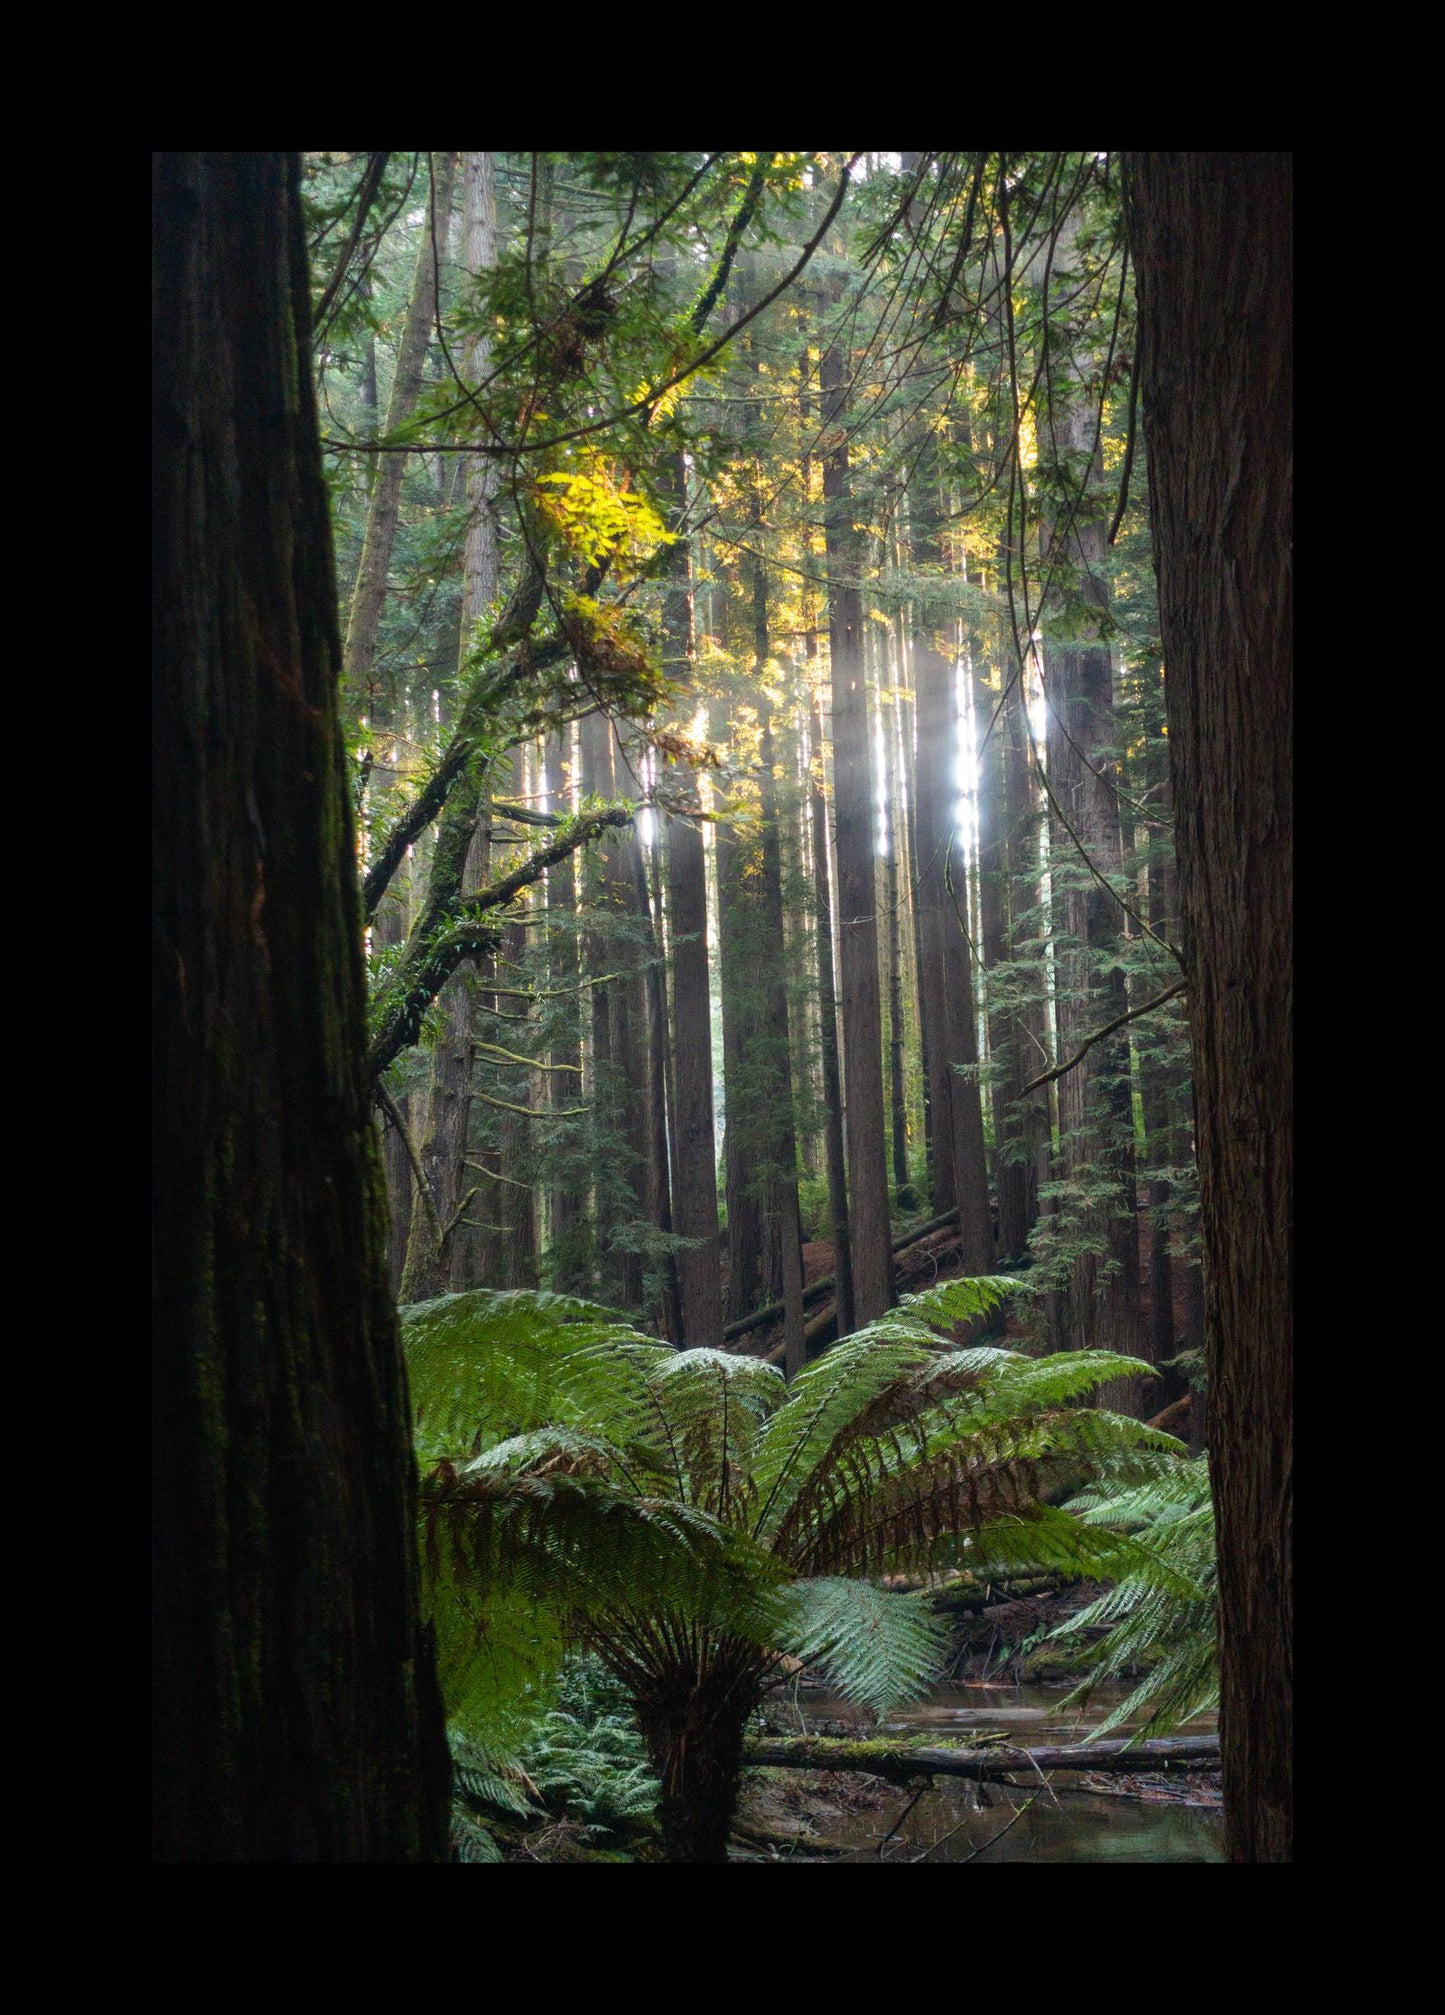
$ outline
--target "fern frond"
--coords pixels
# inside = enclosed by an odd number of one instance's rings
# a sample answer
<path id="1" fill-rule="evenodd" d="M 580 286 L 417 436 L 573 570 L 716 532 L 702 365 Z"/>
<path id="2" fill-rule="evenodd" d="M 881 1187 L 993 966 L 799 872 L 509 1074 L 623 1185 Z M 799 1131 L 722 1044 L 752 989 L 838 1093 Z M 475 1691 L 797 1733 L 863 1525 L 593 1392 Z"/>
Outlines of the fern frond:
<path id="1" fill-rule="evenodd" d="M 1144 1713 L 1138 1736 L 1165 1734 L 1218 1703 L 1214 1531 L 1206 1457 L 1182 1461 L 1132 1487 L 1118 1490 L 1093 1489 L 1073 1506 L 1092 1529 L 1113 1530 L 1126 1551 L 1114 1586 L 1050 1635 L 1073 1642 L 1102 1626 L 1107 1634 L 1084 1652 L 1088 1674 L 1065 1704 L 1085 1701 L 1096 1685 L 1152 1659 L 1143 1679 L 1092 1733 L 1097 1738 Z"/>
<path id="2" fill-rule="evenodd" d="M 946 1647 L 949 1626 L 917 1596 L 882 1590 L 858 1579 L 826 1577 L 797 1582 L 790 1588 L 792 1633 L 787 1643 L 800 1659 L 821 1665 L 830 1682 L 849 1700 L 871 1707 L 878 1719 L 926 1693 L 938 1675 Z"/>

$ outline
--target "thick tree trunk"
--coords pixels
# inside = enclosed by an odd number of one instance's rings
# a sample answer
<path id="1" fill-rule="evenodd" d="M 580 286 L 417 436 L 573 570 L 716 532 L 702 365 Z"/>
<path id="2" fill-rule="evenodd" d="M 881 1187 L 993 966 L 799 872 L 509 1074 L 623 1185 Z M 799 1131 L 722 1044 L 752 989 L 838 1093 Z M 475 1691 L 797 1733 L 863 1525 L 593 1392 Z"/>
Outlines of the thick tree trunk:
<path id="1" fill-rule="evenodd" d="M 1228 1854 L 1234 1862 L 1288 1862 L 1292 1857 L 1292 1356 L 1291 407 L 1292 159 L 1266 152 L 1128 155 L 1152 522 L 1166 666 L 1179 880 L 1194 1049 L 1205 1270 L 1210 1443 L 1219 1564 L 1222 1741 Z"/>
<path id="2" fill-rule="evenodd" d="M 335 695 L 341 664 L 330 533 L 309 367 L 308 279 L 295 156 L 245 153 L 153 156 L 154 1070 L 153 1249 L 154 1853 L 161 1862 L 435 1862 L 445 1857 L 449 1771 L 430 1649 L 419 1619 L 407 1389 L 387 1277 L 385 1201 L 365 1068 L 364 989 L 352 819 Z"/>

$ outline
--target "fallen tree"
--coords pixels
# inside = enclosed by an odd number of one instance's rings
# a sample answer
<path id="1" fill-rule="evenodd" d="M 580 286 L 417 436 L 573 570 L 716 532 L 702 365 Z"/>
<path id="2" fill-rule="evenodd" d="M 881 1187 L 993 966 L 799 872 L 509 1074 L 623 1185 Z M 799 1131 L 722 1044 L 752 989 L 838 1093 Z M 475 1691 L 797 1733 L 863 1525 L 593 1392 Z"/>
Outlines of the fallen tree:
<path id="1" fill-rule="evenodd" d="M 785 1306 L 780 1302 L 768 1302 L 764 1308 L 756 1308 L 751 1316 L 741 1316 L 723 1331 L 726 1344 L 752 1330 L 760 1330 L 772 1322 L 782 1322 Z M 901 1253 L 957 1222 L 957 1209 L 952 1209 L 908 1231 L 902 1231 L 893 1242 L 893 1254 Z M 807 1308 L 833 1294 L 836 1281 L 832 1273 L 822 1273 L 802 1291 L 802 1307 Z M 814 1318 L 813 1329 L 821 1318 Z M 832 1312 L 828 1312 L 828 1320 L 832 1320 Z"/>
<path id="2" fill-rule="evenodd" d="M 743 1763 L 749 1767 L 861 1771 L 877 1776 L 906 1779 L 940 1774 L 996 1783 L 1025 1772 L 1031 1775 L 1055 1769 L 1120 1772 L 1166 1768 L 1172 1765 L 1210 1765 L 1219 1761 L 1219 1739 L 1216 1733 L 1130 1742 L 1127 1738 L 1074 1745 L 1019 1748 L 1001 1742 L 974 1749 L 911 1746 L 885 1741 L 852 1741 L 818 1737 L 750 1739 L 743 1744 Z"/>

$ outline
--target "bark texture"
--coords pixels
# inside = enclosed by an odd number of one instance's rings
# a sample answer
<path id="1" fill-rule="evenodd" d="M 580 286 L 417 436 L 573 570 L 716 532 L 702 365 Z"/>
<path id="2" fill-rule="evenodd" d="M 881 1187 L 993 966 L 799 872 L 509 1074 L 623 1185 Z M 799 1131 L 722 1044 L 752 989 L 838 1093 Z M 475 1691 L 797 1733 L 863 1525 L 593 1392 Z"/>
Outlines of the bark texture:
<path id="1" fill-rule="evenodd" d="M 1140 312 L 1140 367 L 1167 684 L 1180 898 L 1194 1046 L 1210 1400 L 1209 1431 L 1219 1559 L 1221 1730 L 1228 1855 L 1236 1863 L 1292 1860 L 1292 1322 L 1290 1277 L 1292 1176 L 1291 413 L 1292 159 L 1287 154 L 1257 153 L 1140 153 L 1126 157 Z"/>
<path id="2" fill-rule="evenodd" d="M 309 297 L 296 156 L 242 153 L 153 156 L 154 1033 L 154 1855 L 164 1862 L 432 1862 L 444 1858 L 449 1771 L 430 1651 L 419 1618 L 406 1385 L 386 1270 L 386 1207 L 364 1063 L 364 983 L 354 841 L 336 697 L 341 658 L 330 535 L 309 366 Z"/>

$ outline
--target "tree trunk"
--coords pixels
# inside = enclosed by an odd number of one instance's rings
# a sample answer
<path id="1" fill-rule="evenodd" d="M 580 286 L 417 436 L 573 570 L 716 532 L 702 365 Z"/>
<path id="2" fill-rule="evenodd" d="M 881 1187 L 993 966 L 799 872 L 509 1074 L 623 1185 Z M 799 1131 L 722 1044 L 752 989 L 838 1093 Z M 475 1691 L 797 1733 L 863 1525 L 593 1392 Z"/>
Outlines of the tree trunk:
<path id="1" fill-rule="evenodd" d="M 395 539 L 401 486 L 410 458 L 402 453 L 375 456 L 377 467 L 369 503 L 362 550 L 351 600 L 345 647 L 346 681 L 365 711 L 374 710 L 378 696 L 374 689 L 373 668 L 388 571 Z M 412 287 L 387 408 L 385 430 L 389 435 L 408 418 L 417 399 L 436 310 L 436 274 L 433 246 L 434 228 L 437 253 L 445 254 L 452 188 L 456 164 L 455 152 L 434 155 L 434 180 L 418 251 Z"/>
<path id="2" fill-rule="evenodd" d="M 1219 1565 L 1222 1747 L 1228 1856 L 1237 1863 L 1292 1860 L 1292 1364 L 1291 401 L 1292 157 L 1262 152 L 1126 155 L 1139 300 L 1140 365 L 1167 686 L 1181 907 L 1194 1048 L 1205 1272 L 1210 1444 Z"/>
<path id="3" fill-rule="evenodd" d="M 842 1096 L 837 1025 L 837 1009 L 824 747 L 820 713 L 815 692 L 811 713 L 812 777 L 810 796 L 817 954 L 817 986 L 820 1011 L 821 1069 L 825 1109 L 825 1155 L 829 1201 L 829 1220 L 837 1273 L 840 1334 L 849 1334 L 855 1326 L 847 1195 Z"/>
<path id="4" fill-rule="evenodd" d="M 823 465 L 829 599 L 840 971 L 842 983 L 843 1067 L 854 1322 L 861 1326 L 883 1314 L 893 1299 L 883 1091 L 874 854 L 874 799 L 864 674 L 862 601 L 858 583 L 858 536 L 853 523 L 846 434 L 847 404 L 842 353 L 831 347 L 822 359 L 823 422 L 831 447 Z"/>
<path id="5" fill-rule="evenodd" d="M 583 1023 L 585 995 L 579 992 L 578 885 L 576 854 L 570 854 L 548 871 L 546 888 L 548 989 L 547 1022 L 552 1038 L 548 1051 L 549 1063 L 571 1067 L 548 1072 L 549 1101 L 554 1113 L 549 1144 L 548 1245 L 552 1289 L 565 1293 L 585 1293 L 590 1285 L 589 1240 L 585 1203 L 589 1172 L 585 1146 L 585 1122 L 561 1116 L 582 1102 Z M 570 812 L 576 808 L 567 773 L 570 758 L 571 728 L 549 735 L 545 744 L 545 792 L 549 810 Z"/>
<path id="6" fill-rule="evenodd" d="M 1118 804 L 1112 660 L 1107 645 L 1065 641 L 1047 645 L 1048 777 L 1055 818 L 1051 856 L 1056 922 L 1057 1015 L 1060 1062 L 1075 1054 L 1086 1038 L 1128 1011 L 1127 991 L 1116 953 L 1125 915 L 1105 879 L 1122 875 L 1122 830 Z M 1142 1357 L 1148 1345 L 1140 1323 L 1138 1246 L 1130 1042 L 1123 1027 L 1059 1079 L 1059 1178 L 1070 1186 L 1068 1278 L 1064 1327 L 1070 1349 L 1100 1348 Z M 1079 571 L 1079 602 L 1104 609 L 1105 596 L 1098 574 L 1107 531 L 1091 503 L 1081 502 L 1072 528 L 1060 535 L 1064 553 Z M 1075 403 L 1056 422 L 1061 445 L 1086 465 L 1093 436 L 1093 415 Z M 1150 1406 L 1136 1386 L 1100 1400 L 1135 1413 Z"/>
<path id="7" fill-rule="evenodd" d="M 347 768 L 336 712 L 341 659 L 331 541 L 311 378 L 308 280 L 296 156 L 244 153 L 153 156 L 154 1039 L 153 1283 L 154 1855 L 160 1862 L 437 1862 L 445 1857 L 449 1771 L 429 1639 L 420 1625 L 407 1390 L 386 1269 L 385 1199 L 366 1074 L 361 924 Z"/>
<path id="8" fill-rule="evenodd" d="M 935 1210 L 959 1207 L 966 1273 L 977 1274 L 990 1270 L 992 1245 L 980 1090 L 977 1081 L 977 1040 L 964 861 L 954 825 L 958 794 L 959 718 L 955 665 L 932 627 L 919 623 L 913 641 L 917 720 L 916 760 L 917 896 L 922 976 L 921 1014 L 927 1058 L 933 1153 L 932 1199 Z M 941 567 L 936 462 L 931 449 L 918 458 L 919 491 L 913 514 L 913 559 L 916 570 Z"/>
<path id="9" fill-rule="evenodd" d="M 740 1790 L 743 1729 L 757 1703 L 759 1675 L 755 1652 L 732 1656 L 714 1648 L 702 1670 L 687 1668 L 653 1681 L 644 1694 L 634 1696 L 638 1723 L 661 1786 L 659 1813 L 665 1857 L 669 1863 L 724 1863 L 727 1859 L 727 1841 Z"/>

